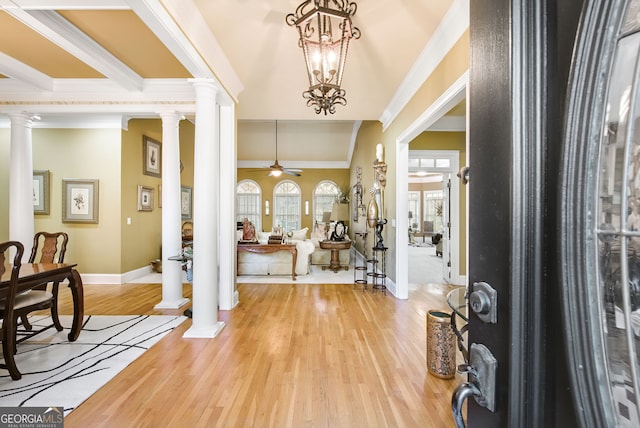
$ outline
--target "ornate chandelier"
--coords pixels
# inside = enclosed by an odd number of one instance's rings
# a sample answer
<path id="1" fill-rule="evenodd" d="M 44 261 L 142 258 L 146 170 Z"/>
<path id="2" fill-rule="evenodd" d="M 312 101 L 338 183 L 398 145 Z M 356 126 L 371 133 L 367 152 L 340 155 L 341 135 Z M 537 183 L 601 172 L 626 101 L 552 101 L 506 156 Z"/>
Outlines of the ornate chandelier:
<path id="1" fill-rule="evenodd" d="M 309 81 L 309 90 L 303 92 L 303 96 L 307 101 L 307 106 L 313 106 L 317 115 L 321 112 L 334 114 L 336 104 L 346 105 L 346 91 L 341 88 L 342 79 L 350 38 L 360 38 L 360 30 L 352 25 L 351 17 L 355 15 L 357 8 L 357 3 L 346 0 L 307 0 L 298 6 L 295 12 L 287 15 L 286 22 L 289 26 L 295 26 L 299 34 L 299 45 L 303 50 Z"/>

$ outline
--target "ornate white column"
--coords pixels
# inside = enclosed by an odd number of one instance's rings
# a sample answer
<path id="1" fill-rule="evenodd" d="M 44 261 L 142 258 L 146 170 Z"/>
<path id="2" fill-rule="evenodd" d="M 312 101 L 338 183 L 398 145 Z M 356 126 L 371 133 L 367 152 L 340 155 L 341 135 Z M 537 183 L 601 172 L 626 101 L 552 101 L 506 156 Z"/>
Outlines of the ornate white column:
<path id="1" fill-rule="evenodd" d="M 179 308 L 190 300 L 183 297 L 182 288 L 182 271 L 180 262 L 168 260 L 169 257 L 179 255 L 181 251 L 181 220 L 180 197 L 180 156 L 179 133 L 179 121 L 183 118 L 177 111 L 160 112 L 163 132 L 162 143 L 162 267 L 162 301 L 155 306 L 156 309 L 163 308 Z"/>
<path id="2" fill-rule="evenodd" d="M 27 112 L 9 113 L 11 128 L 10 153 L 9 196 L 9 239 L 21 242 L 24 246 L 23 263 L 27 260 L 31 251 L 34 234 L 33 187 L 32 122 L 34 115 Z"/>
<path id="3" fill-rule="evenodd" d="M 203 79 L 193 79 L 196 97 L 193 208 L 193 311 L 191 328 L 185 332 L 184 337 L 195 338 L 208 338 L 215 337 L 225 325 L 218 321 L 218 290 L 219 286 L 218 267 L 218 234 L 217 227 L 219 215 L 219 117 L 216 99 L 218 90 L 213 80 Z"/>

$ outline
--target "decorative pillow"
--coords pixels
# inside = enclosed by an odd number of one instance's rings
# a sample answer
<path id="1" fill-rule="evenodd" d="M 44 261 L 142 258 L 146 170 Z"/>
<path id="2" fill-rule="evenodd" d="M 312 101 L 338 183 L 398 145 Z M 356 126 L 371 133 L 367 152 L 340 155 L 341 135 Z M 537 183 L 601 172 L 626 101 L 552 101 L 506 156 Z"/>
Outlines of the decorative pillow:
<path id="1" fill-rule="evenodd" d="M 272 234 L 269 232 L 257 232 L 257 236 L 259 241 L 267 241 L 269 237 Z"/>
<path id="2" fill-rule="evenodd" d="M 242 230 L 237 230 L 236 233 L 237 237 L 237 241 L 238 241 L 242 240 L 243 234 L 243 230 L 241 229 Z"/>
<path id="3" fill-rule="evenodd" d="M 312 233 L 312 234 L 311 238 L 314 239 L 323 240 L 326 238 L 325 223 L 315 223 Z"/>
<path id="4" fill-rule="evenodd" d="M 305 240 L 307 237 L 308 229 L 306 226 L 305 228 L 298 230 L 294 230 L 291 239 L 294 240 Z"/>
<path id="5" fill-rule="evenodd" d="M 329 228 L 328 235 L 329 237 L 334 233 L 337 222 L 331 222 Z M 344 228 L 344 234 L 346 235 L 348 231 L 348 227 L 346 225 Z"/>

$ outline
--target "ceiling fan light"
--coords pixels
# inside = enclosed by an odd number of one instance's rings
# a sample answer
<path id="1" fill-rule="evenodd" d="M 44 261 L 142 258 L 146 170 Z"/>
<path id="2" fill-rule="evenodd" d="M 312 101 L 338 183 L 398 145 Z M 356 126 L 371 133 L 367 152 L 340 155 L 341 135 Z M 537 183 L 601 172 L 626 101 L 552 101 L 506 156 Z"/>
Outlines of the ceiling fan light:
<path id="1" fill-rule="evenodd" d="M 269 174 L 275 177 L 279 177 L 282 173 L 282 171 L 280 170 L 274 170 Z"/>
<path id="2" fill-rule="evenodd" d="M 357 39 L 361 36 L 360 30 L 352 25 L 351 17 L 357 12 L 357 3 L 347 0 L 305 0 L 297 7 L 295 12 L 287 15 L 286 21 L 289 26 L 295 26 L 298 31 L 299 39 L 298 45 L 302 48 L 308 75 L 309 85 L 309 90 L 303 92 L 303 96 L 307 101 L 307 106 L 313 106 L 317 115 L 321 112 L 334 114 L 336 104 L 346 105 L 345 90 L 340 88 L 349 44 L 351 38 Z"/>

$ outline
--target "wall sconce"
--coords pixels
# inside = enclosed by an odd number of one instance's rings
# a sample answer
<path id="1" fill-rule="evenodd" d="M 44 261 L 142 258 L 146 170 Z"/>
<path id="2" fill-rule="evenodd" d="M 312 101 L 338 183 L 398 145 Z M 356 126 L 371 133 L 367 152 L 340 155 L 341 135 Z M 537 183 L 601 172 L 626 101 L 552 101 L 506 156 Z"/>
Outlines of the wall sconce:
<path id="1" fill-rule="evenodd" d="M 265 215 L 268 216 L 269 216 L 270 213 L 269 208 L 269 200 L 265 200 Z"/>
<path id="2" fill-rule="evenodd" d="M 305 215 L 309 216 L 309 201 L 307 201 L 309 200 L 305 201 Z"/>

